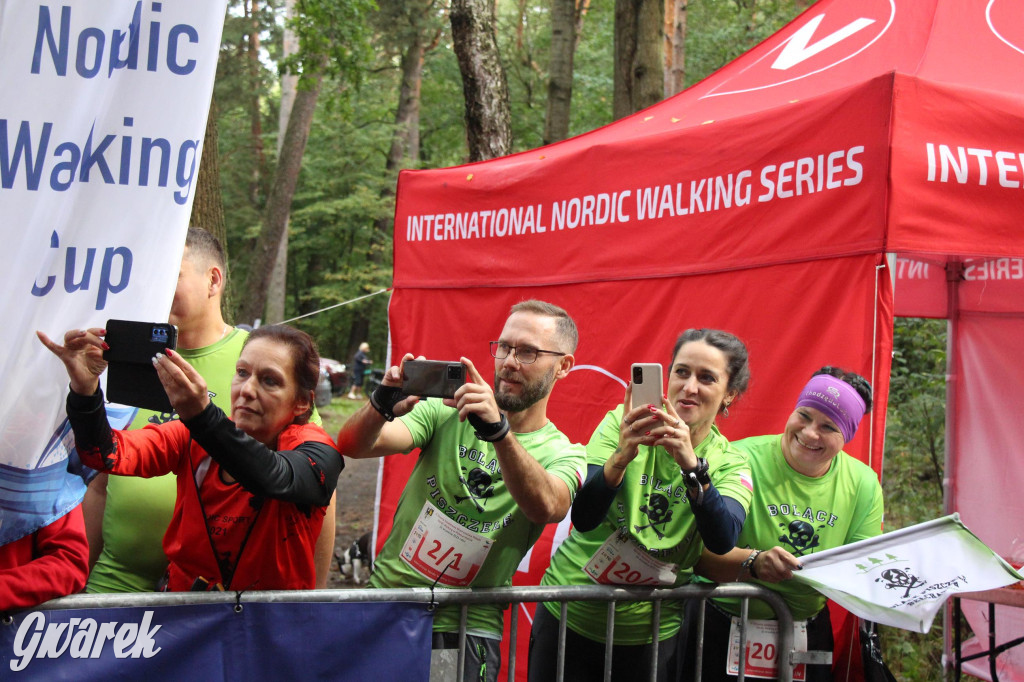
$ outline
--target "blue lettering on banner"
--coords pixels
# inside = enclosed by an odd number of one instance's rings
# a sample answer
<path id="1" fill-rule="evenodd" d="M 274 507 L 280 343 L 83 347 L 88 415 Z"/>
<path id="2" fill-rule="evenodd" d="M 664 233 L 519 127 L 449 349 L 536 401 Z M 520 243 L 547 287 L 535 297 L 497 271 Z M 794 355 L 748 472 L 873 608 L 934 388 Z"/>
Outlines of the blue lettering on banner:
<path id="1" fill-rule="evenodd" d="M 236 612 L 233 603 L 196 604 L 116 609 L 94 608 L 23 612 L 0 624 L 0 678 L 33 679 L 143 679 L 154 682 L 195 678 L 197 670 L 205 680 L 291 679 L 299 669 L 310 679 L 426 679 L 429 675 L 432 613 L 420 603 L 266 603 L 244 599 Z"/>
<path id="2" fill-rule="evenodd" d="M 124 290 L 130 281 L 133 258 L 131 250 L 125 246 L 105 248 L 96 290 L 96 310 L 104 310 L 108 294 L 115 294 Z M 70 294 L 79 291 L 88 291 L 91 282 L 93 267 L 97 249 L 93 247 L 85 248 L 82 266 L 78 262 L 79 253 L 77 247 L 67 247 L 65 254 L 63 283 L 65 292 Z M 31 290 L 32 296 L 41 297 L 46 296 L 53 288 L 57 280 L 57 276 L 49 273 L 40 284 L 38 277 Z M 60 249 L 59 235 L 55 230 L 50 236 L 50 249 Z M 112 281 L 112 274 L 115 270 L 119 271 L 119 277 L 117 282 Z"/>
<path id="3" fill-rule="evenodd" d="M 49 188 L 58 192 L 67 191 L 75 182 L 88 183 L 94 180 L 109 185 L 132 185 L 132 167 L 138 168 L 134 181 L 140 187 L 149 187 L 151 172 L 156 170 L 156 186 L 167 187 L 170 175 L 171 163 L 175 163 L 174 180 L 178 190 L 172 193 L 176 204 L 183 205 L 188 201 L 198 161 L 197 154 L 201 140 L 184 140 L 177 146 L 176 158 L 171 141 L 164 138 L 140 137 L 138 156 L 134 156 L 134 137 L 129 134 L 120 135 L 120 145 L 116 134 L 96 134 L 95 121 L 82 145 L 70 140 L 56 143 L 52 152 L 52 166 L 49 171 Z M 37 192 L 46 170 L 54 122 L 43 122 L 37 132 L 38 140 L 34 139 L 31 121 L 18 122 L 16 138 L 11 145 L 14 125 L 6 119 L 0 119 L 0 188 L 12 190 L 19 175 L 23 175 L 26 189 Z M 125 128 L 132 128 L 135 118 L 127 116 L 122 121 Z M 117 168 L 116 181 L 111 168 Z"/>
<path id="4" fill-rule="evenodd" d="M 116 28 L 110 30 L 109 45 L 106 32 L 98 27 L 85 27 L 79 31 L 74 46 L 74 70 L 80 77 L 91 79 L 103 72 L 103 60 L 107 63 L 106 73 L 108 78 L 121 69 L 138 70 L 140 45 L 143 28 L 141 17 L 143 4 L 141 0 L 136 5 L 126 31 Z M 164 64 L 173 75 L 188 75 L 196 69 L 197 61 L 187 57 L 186 44 L 199 44 L 199 34 L 195 27 L 185 24 L 177 24 L 166 30 L 166 39 L 161 42 L 161 21 L 148 21 L 145 69 L 150 72 L 158 72 L 162 53 Z M 32 74 L 41 74 L 45 57 L 57 75 L 64 77 L 68 72 L 68 62 L 71 55 L 71 6 L 65 5 L 60 8 L 59 23 L 55 28 L 50 6 L 40 5 L 31 69 Z M 162 10 L 162 2 L 151 2 L 151 10 L 155 14 Z"/>

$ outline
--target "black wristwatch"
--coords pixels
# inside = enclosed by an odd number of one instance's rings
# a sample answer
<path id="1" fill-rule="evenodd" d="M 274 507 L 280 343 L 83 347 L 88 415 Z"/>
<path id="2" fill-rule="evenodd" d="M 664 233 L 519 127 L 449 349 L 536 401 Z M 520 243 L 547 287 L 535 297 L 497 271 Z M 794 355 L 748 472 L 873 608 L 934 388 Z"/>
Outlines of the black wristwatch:
<path id="1" fill-rule="evenodd" d="M 702 503 L 704 494 L 704 486 L 711 484 L 711 479 L 709 473 L 709 466 L 706 458 L 697 458 L 698 465 L 695 469 L 687 471 L 681 469 L 684 483 L 688 491 L 693 490 L 696 494 L 696 499 L 692 501 L 699 506 Z"/>

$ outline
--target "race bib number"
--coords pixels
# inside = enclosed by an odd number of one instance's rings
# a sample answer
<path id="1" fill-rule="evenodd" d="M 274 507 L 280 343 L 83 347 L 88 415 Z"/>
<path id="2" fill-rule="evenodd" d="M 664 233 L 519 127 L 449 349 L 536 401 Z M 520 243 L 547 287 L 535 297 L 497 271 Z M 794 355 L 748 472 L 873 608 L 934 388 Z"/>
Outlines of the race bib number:
<path id="1" fill-rule="evenodd" d="M 402 560 L 418 573 L 430 581 L 453 587 L 464 587 L 470 585 L 479 571 L 493 544 L 491 540 L 467 529 L 450 519 L 428 501 L 424 506 L 407 539 L 400 554 Z"/>
<path id="2" fill-rule="evenodd" d="M 779 662 L 778 635 L 778 620 L 747 620 L 745 676 L 749 678 L 777 679 Z M 740 618 L 732 617 L 726 671 L 730 675 L 738 675 L 739 664 Z M 807 621 L 796 621 L 794 625 L 794 650 L 802 652 L 807 650 Z M 805 665 L 801 663 L 794 668 L 793 680 L 797 681 L 806 680 Z"/>
<path id="3" fill-rule="evenodd" d="M 616 532 L 609 537 L 590 559 L 583 569 L 594 582 L 601 584 L 632 585 L 673 585 L 677 579 L 678 565 L 661 561 L 652 557 L 640 548 L 627 534 Z"/>

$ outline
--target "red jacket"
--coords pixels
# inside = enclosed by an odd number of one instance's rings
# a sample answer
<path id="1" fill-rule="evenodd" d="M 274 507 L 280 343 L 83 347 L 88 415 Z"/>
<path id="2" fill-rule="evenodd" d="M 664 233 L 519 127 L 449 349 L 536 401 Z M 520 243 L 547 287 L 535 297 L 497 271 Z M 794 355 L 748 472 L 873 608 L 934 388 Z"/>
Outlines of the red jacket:
<path id="1" fill-rule="evenodd" d="M 221 583 L 235 590 L 267 590 L 310 589 L 315 587 L 314 549 L 326 510 L 325 506 L 301 505 L 251 494 L 237 482 L 225 483 L 221 468 L 191 436 L 187 427 L 179 420 L 132 431 L 113 431 L 116 456 L 105 461 L 98 451 L 79 449 L 83 464 L 116 474 L 149 477 L 174 472 L 177 476 L 177 495 L 171 522 L 164 537 L 163 546 L 169 562 L 170 591 L 188 591 L 199 580 L 214 585 Z M 318 425 L 290 425 L 279 436 L 277 450 L 293 450 L 303 442 L 314 441 L 335 447 L 332 439 Z"/>
<path id="2" fill-rule="evenodd" d="M 31 608 L 51 599 L 79 592 L 84 586 L 87 578 L 89 553 L 81 507 L 77 506 L 62 517 L 30 534 L 0 547 L 0 611 Z"/>

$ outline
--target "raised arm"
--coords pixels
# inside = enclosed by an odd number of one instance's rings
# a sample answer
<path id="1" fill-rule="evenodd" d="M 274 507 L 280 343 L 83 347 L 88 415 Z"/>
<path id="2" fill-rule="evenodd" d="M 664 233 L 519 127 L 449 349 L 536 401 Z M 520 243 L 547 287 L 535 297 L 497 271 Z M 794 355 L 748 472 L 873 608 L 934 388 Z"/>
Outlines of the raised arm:
<path id="1" fill-rule="evenodd" d="M 181 421 L 189 430 L 196 442 L 249 492 L 294 503 L 327 506 L 336 489 L 338 477 L 344 465 L 341 455 L 329 441 L 329 437 L 317 426 L 306 424 L 295 438 L 305 438 L 293 446 L 287 445 L 281 450 L 272 449 L 238 429 L 216 405 L 209 403 L 202 413 Z"/>
<path id="2" fill-rule="evenodd" d="M 502 472 L 504 484 L 528 519 L 533 523 L 544 524 L 562 520 L 568 512 L 572 503 L 572 494 L 567 484 L 559 477 L 549 472 L 521 445 L 509 429 L 505 434 L 493 443 Z M 456 393 L 454 399 L 444 401 L 459 410 L 460 419 L 468 419 L 472 414 L 482 423 L 492 425 L 502 421 L 503 416 L 495 401 L 492 388 L 488 385 L 470 360 L 464 357 L 459 360 L 467 367 L 467 381 Z"/>
<path id="3" fill-rule="evenodd" d="M 95 393 L 99 385 L 98 378 L 108 365 L 101 354 L 107 346 L 102 337 L 107 333 L 101 328 L 91 328 L 87 330 L 70 330 L 64 334 L 64 345 L 58 345 L 40 330 L 35 333 L 43 345 L 58 357 L 64 364 L 69 376 L 70 389 L 77 394 L 87 396 Z"/>
<path id="4" fill-rule="evenodd" d="M 357 458 L 379 457 L 391 454 L 409 452 L 414 446 L 412 435 L 408 428 L 400 421 L 396 419 L 390 421 L 368 401 L 345 422 L 338 435 L 337 444 L 340 451 L 346 456 Z M 415 358 L 410 352 L 403 357 L 400 365 L 389 368 L 382 379 L 382 386 L 391 389 L 399 389 L 402 384 L 402 369 L 406 361 Z M 420 398 L 408 395 L 391 405 L 384 405 L 384 410 L 390 410 L 393 417 L 399 417 L 410 412 Z"/>

